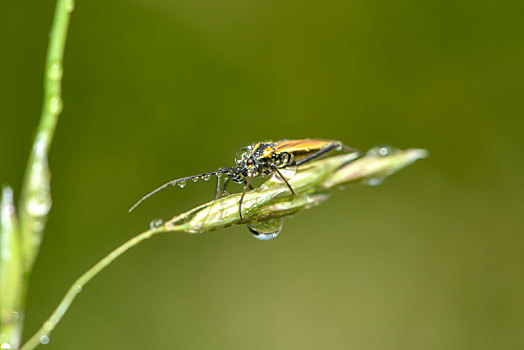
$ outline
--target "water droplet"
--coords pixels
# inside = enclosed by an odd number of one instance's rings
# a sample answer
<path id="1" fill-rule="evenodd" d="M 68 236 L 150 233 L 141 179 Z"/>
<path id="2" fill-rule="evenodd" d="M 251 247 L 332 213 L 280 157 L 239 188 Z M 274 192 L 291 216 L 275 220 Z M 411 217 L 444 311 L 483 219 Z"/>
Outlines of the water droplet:
<path id="1" fill-rule="evenodd" d="M 12 348 L 10 344 L 6 342 L 5 342 L 1 344 L 0 349 L 10 349 Z"/>
<path id="2" fill-rule="evenodd" d="M 62 65 L 60 61 L 55 61 L 50 65 L 48 73 L 50 79 L 55 80 L 59 80 L 61 79 L 63 74 L 63 70 Z"/>
<path id="3" fill-rule="evenodd" d="M 51 208 L 52 204 L 51 198 L 49 194 L 42 194 L 34 197 L 29 200 L 27 209 L 30 214 L 34 216 L 43 216 L 47 214 Z"/>
<path id="4" fill-rule="evenodd" d="M 161 219 L 158 218 L 151 221 L 149 227 L 150 225 L 150 229 L 155 229 L 163 225 L 164 221 L 165 220 Z"/>
<path id="5" fill-rule="evenodd" d="M 282 230 L 284 220 L 282 218 L 273 219 L 249 224 L 247 226 L 249 230 L 253 235 L 254 238 L 261 240 L 270 240 L 276 238 Z"/>
<path id="6" fill-rule="evenodd" d="M 388 145 L 381 145 L 371 149 L 368 151 L 368 155 L 383 157 L 390 155 L 397 150 L 393 147 Z"/>
<path id="7" fill-rule="evenodd" d="M 184 188 L 186 185 L 186 181 L 180 181 L 182 182 L 178 182 L 177 184 L 180 188 Z"/>
<path id="8" fill-rule="evenodd" d="M 209 181 L 211 177 L 211 175 L 207 174 L 205 175 L 203 175 L 202 178 L 204 181 Z"/>
<path id="9" fill-rule="evenodd" d="M 77 293 L 81 293 L 82 291 L 82 286 L 81 285 L 77 285 L 76 288 Z"/>
<path id="10" fill-rule="evenodd" d="M 218 173 L 216 174 L 217 178 L 221 178 L 222 174 L 223 173 Z"/>
<path id="11" fill-rule="evenodd" d="M 384 180 L 383 176 L 378 178 L 370 178 L 365 180 L 365 184 L 369 186 L 377 186 L 381 184 Z"/>
<path id="12" fill-rule="evenodd" d="M 50 339 L 49 338 L 47 335 L 42 335 L 40 338 L 40 342 L 42 345 L 46 345 L 48 344 Z"/>
<path id="13" fill-rule="evenodd" d="M 74 6 L 75 6 L 74 0 L 64 0 L 64 6 L 66 11 L 71 12 L 74 10 Z"/>
<path id="14" fill-rule="evenodd" d="M 196 183 L 196 181 L 197 183 L 200 178 L 198 177 L 196 177 L 191 180 Z"/>
<path id="15" fill-rule="evenodd" d="M 229 192 L 225 190 L 221 193 L 221 197 L 225 197 L 229 196 Z"/>
<path id="16" fill-rule="evenodd" d="M 50 98 L 48 108 L 49 113 L 53 114 L 57 114 L 61 112 L 63 106 L 61 98 L 59 95 L 55 95 Z"/>

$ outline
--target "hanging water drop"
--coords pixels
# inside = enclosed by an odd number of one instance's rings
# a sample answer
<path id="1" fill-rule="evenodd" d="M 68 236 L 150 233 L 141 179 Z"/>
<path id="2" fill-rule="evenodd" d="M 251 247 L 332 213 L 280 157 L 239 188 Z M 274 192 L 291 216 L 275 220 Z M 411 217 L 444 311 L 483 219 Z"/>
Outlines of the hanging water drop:
<path id="1" fill-rule="evenodd" d="M 46 335 L 42 335 L 40 338 L 40 343 L 43 345 L 47 345 L 49 342 L 49 337 Z"/>
<path id="2" fill-rule="evenodd" d="M 247 225 L 248 229 L 252 233 L 254 238 L 265 241 L 273 239 L 277 237 L 281 231 L 283 226 L 283 222 L 284 222 L 283 218 L 279 218 L 275 219 L 272 219 L 260 222 L 252 223 Z"/>
<path id="3" fill-rule="evenodd" d="M 163 219 L 159 219 L 159 218 L 152 220 L 149 225 L 151 229 L 155 229 L 163 225 L 164 222 Z"/>
<path id="4" fill-rule="evenodd" d="M 195 177 L 191 180 L 196 183 L 197 181 L 198 183 L 199 178 L 200 177 Z"/>
<path id="5" fill-rule="evenodd" d="M 180 188 L 184 188 L 186 185 L 186 181 L 180 181 L 179 183 L 178 181 L 178 185 Z"/>
<path id="6" fill-rule="evenodd" d="M 205 174 L 207 175 L 203 175 L 202 178 L 204 181 L 209 181 L 211 177 L 211 175 L 209 174 Z"/>
<path id="7" fill-rule="evenodd" d="M 82 292 L 82 286 L 81 285 L 77 285 L 76 287 L 76 291 L 78 294 Z"/>

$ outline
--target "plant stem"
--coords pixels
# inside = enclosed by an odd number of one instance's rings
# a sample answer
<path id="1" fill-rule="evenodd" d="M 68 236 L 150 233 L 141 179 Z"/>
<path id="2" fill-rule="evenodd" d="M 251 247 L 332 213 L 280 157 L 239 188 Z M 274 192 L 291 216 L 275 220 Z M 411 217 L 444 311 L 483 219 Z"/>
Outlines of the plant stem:
<path id="1" fill-rule="evenodd" d="M 88 270 L 75 281 L 69 289 L 57 307 L 48 319 L 44 323 L 40 329 L 22 346 L 21 350 L 30 350 L 35 348 L 41 344 L 46 344 L 49 340 L 49 335 L 54 329 L 70 306 L 73 301 L 87 283 L 117 258 L 124 253 L 141 242 L 157 234 L 169 232 L 179 231 L 178 227 L 170 227 L 162 226 L 158 228 L 145 231 L 132 238 L 117 248 L 112 251 L 105 257 Z"/>
<path id="2" fill-rule="evenodd" d="M 24 259 L 24 264 L 26 275 L 30 272 L 38 252 L 48 214 L 51 207 L 50 184 L 50 175 L 47 162 L 47 157 L 55 130 L 59 115 L 62 110 L 61 82 L 63 73 L 63 58 L 70 15 L 74 7 L 74 0 L 57 0 L 54 18 L 50 32 L 48 48 L 45 66 L 43 105 L 39 124 L 27 166 L 20 201 L 20 221 Z"/>

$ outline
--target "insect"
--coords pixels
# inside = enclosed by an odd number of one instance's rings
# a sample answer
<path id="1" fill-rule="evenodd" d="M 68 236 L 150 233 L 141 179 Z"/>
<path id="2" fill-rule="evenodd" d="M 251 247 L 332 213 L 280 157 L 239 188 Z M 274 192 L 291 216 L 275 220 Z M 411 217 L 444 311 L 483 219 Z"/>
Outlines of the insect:
<path id="1" fill-rule="evenodd" d="M 154 194 L 171 185 L 177 184 L 183 188 L 188 180 L 196 181 L 200 179 L 208 180 L 213 175 L 217 175 L 216 199 L 224 192 L 229 181 L 245 185 L 239 201 L 239 216 L 242 221 L 242 202 L 247 191 L 251 186 L 252 178 L 275 174 L 279 179 L 283 181 L 292 193 L 296 194 L 281 170 L 297 167 L 301 165 L 335 150 L 350 152 L 360 152 L 337 141 L 331 140 L 309 139 L 296 139 L 298 140 L 267 141 L 255 143 L 240 149 L 235 156 L 236 166 L 227 168 L 221 168 L 214 172 L 200 174 L 173 180 L 159 187 L 143 197 L 130 208 L 129 212 L 136 208 L 140 203 Z M 222 175 L 226 177 L 222 188 L 221 183 Z"/>

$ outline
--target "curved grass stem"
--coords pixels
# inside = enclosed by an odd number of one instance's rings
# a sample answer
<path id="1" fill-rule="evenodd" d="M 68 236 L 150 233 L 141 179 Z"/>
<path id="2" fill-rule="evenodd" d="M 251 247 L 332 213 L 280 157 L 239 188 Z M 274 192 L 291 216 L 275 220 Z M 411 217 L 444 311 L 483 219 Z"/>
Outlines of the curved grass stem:
<path id="1" fill-rule="evenodd" d="M 21 350 L 30 350 L 35 348 L 41 344 L 46 344 L 49 340 L 49 336 L 60 321 L 76 297 L 82 290 L 88 282 L 116 259 L 131 248 L 143 241 L 157 234 L 161 233 L 177 231 L 176 227 L 169 228 L 162 226 L 156 229 L 151 229 L 143 232 L 132 238 L 111 252 L 83 274 L 73 283 L 57 307 L 51 315 L 27 342 L 22 346 Z"/>

